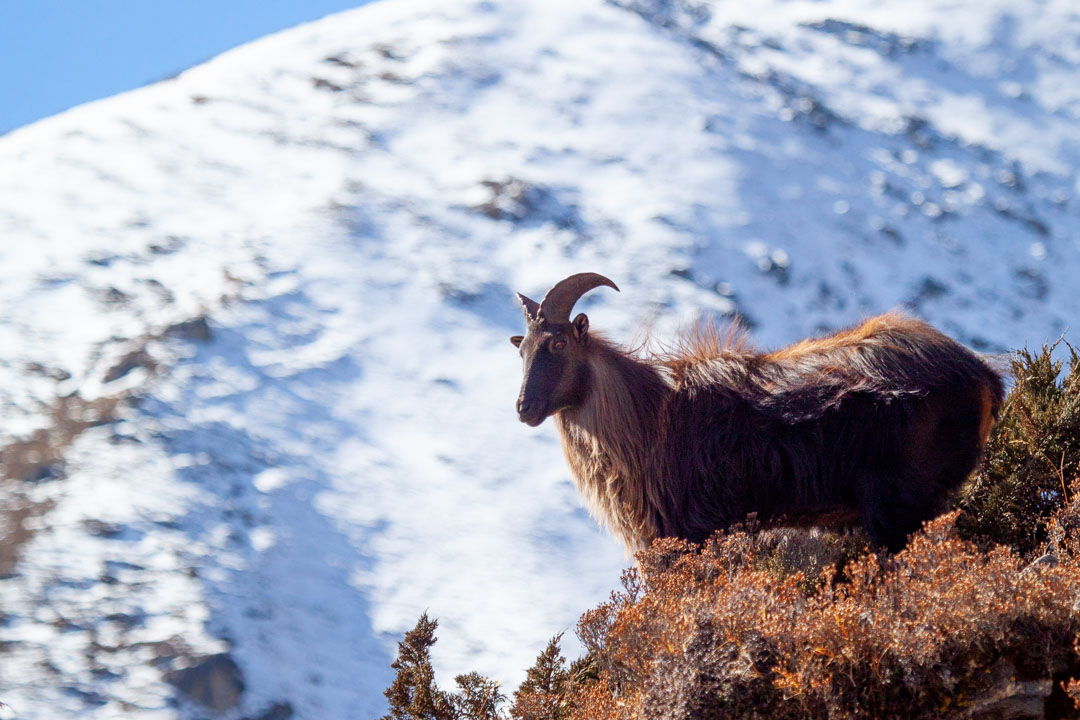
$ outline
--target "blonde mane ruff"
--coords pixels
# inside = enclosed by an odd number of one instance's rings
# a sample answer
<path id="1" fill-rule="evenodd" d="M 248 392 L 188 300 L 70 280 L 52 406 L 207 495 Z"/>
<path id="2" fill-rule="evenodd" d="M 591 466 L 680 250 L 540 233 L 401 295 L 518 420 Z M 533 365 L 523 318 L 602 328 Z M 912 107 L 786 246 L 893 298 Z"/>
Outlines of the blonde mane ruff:
<path id="1" fill-rule="evenodd" d="M 659 416 L 674 386 L 686 371 L 723 355 L 752 353 L 746 329 L 736 321 L 718 327 L 713 321 L 702 321 L 669 345 L 648 349 L 652 342 L 647 331 L 641 332 L 632 349 L 623 351 L 596 333 L 590 335 L 590 392 L 578 407 L 557 413 L 554 418 L 574 480 L 592 515 L 623 540 L 629 553 L 646 548 L 661 532 L 662 485 L 657 480 L 660 470 L 651 465 L 657 460 L 652 450 L 663 440 L 655 435 Z"/>
<path id="2" fill-rule="evenodd" d="M 752 354 L 755 350 L 749 338 L 747 328 L 737 319 L 719 324 L 711 317 L 700 321 L 688 330 L 682 332 L 673 343 L 660 346 L 658 350 L 649 353 L 648 361 L 666 369 L 670 374 L 673 381 L 677 383 L 689 368 L 726 356 Z"/>
<path id="3" fill-rule="evenodd" d="M 653 368 L 595 336 L 589 339 L 593 345 L 589 357 L 590 391 L 580 406 L 555 414 L 555 421 L 573 477 L 593 516 L 623 540 L 629 553 L 646 547 L 661 533 L 657 509 L 659 505 L 651 451 L 659 440 L 654 435 L 658 416 L 670 390 L 669 384 Z"/>

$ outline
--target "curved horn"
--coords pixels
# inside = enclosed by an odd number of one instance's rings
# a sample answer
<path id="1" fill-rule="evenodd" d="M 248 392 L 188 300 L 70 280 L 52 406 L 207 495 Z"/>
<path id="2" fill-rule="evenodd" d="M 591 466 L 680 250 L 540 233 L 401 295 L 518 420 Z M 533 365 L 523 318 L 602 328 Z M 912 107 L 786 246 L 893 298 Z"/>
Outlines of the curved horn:
<path id="1" fill-rule="evenodd" d="M 579 273 L 562 280 L 550 289 L 539 306 L 539 313 L 546 321 L 556 323 L 569 322 L 570 311 L 581 296 L 590 290 L 600 286 L 608 286 L 618 291 L 618 287 L 610 279 L 595 273 Z"/>
<path id="2" fill-rule="evenodd" d="M 518 292 L 517 297 L 520 304 L 527 323 L 534 323 L 537 319 L 540 308 L 540 304 Z"/>

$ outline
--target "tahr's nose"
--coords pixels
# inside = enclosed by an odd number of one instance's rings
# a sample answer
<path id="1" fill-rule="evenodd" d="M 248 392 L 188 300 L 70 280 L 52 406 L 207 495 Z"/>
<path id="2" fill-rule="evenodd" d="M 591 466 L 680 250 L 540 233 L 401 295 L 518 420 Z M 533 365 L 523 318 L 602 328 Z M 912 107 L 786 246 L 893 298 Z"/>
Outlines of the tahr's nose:
<path id="1" fill-rule="evenodd" d="M 517 402 L 517 410 L 519 414 L 524 414 L 528 412 L 531 406 L 529 402 L 519 399 Z"/>

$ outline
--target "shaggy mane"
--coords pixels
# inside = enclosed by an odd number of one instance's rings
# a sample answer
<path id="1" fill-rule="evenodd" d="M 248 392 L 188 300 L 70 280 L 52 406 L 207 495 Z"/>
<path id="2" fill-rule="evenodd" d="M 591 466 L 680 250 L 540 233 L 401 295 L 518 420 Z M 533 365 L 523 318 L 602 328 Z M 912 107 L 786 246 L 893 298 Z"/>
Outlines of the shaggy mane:
<path id="1" fill-rule="evenodd" d="M 710 362 L 719 358 L 733 355 L 740 356 L 754 354 L 754 347 L 749 338 L 749 331 L 739 319 L 731 320 L 718 325 L 714 318 L 700 319 L 691 329 L 682 332 L 673 342 L 661 345 L 658 351 L 649 353 L 646 360 L 652 364 L 665 368 L 677 384 L 689 368 Z"/>

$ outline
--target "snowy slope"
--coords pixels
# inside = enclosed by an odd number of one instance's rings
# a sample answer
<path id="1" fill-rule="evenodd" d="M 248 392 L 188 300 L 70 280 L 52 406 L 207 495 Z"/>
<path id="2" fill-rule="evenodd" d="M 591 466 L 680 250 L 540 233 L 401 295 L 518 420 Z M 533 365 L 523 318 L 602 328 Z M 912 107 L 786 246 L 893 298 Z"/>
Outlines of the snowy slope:
<path id="1" fill-rule="evenodd" d="M 578 0 L 456 3 L 391 0 L 272 36 L 155 86 L 83 107 L 0 138 L 0 446 L 22 448 L 22 466 L 5 454 L 6 543 L 19 539 L 20 560 L 0 583 L 0 698 L 25 718 L 186 718 L 206 715 L 167 681 L 199 658 L 228 652 L 247 688 L 227 717 L 257 717 L 287 703 L 297 718 L 371 718 L 381 713 L 396 641 L 424 609 L 442 620 L 436 662 L 445 686 L 455 673 L 477 669 L 515 686 L 541 645 L 614 587 L 626 558 L 579 506 L 550 424 L 529 430 L 512 413 L 521 368 L 507 337 L 522 328 L 513 291 L 537 297 L 571 271 L 599 271 L 619 282 L 622 294 L 600 290 L 581 302 L 597 328 L 628 341 L 645 322 L 662 338 L 703 314 L 744 314 L 762 345 L 776 345 L 895 306 L 906 306 L 976 348 L 993 351 L 1051 340 L 1080 316 L 1079 117 L 1080 20 L 1064 1 L 1016 7 L 1002 2 L 908 3 L 902 13 L 883 3 L 864 1 L 715 3 Z M 75 431 L 49 435 L 65 454 L 47 463 L 26 439 L 62 417 Z"/>

